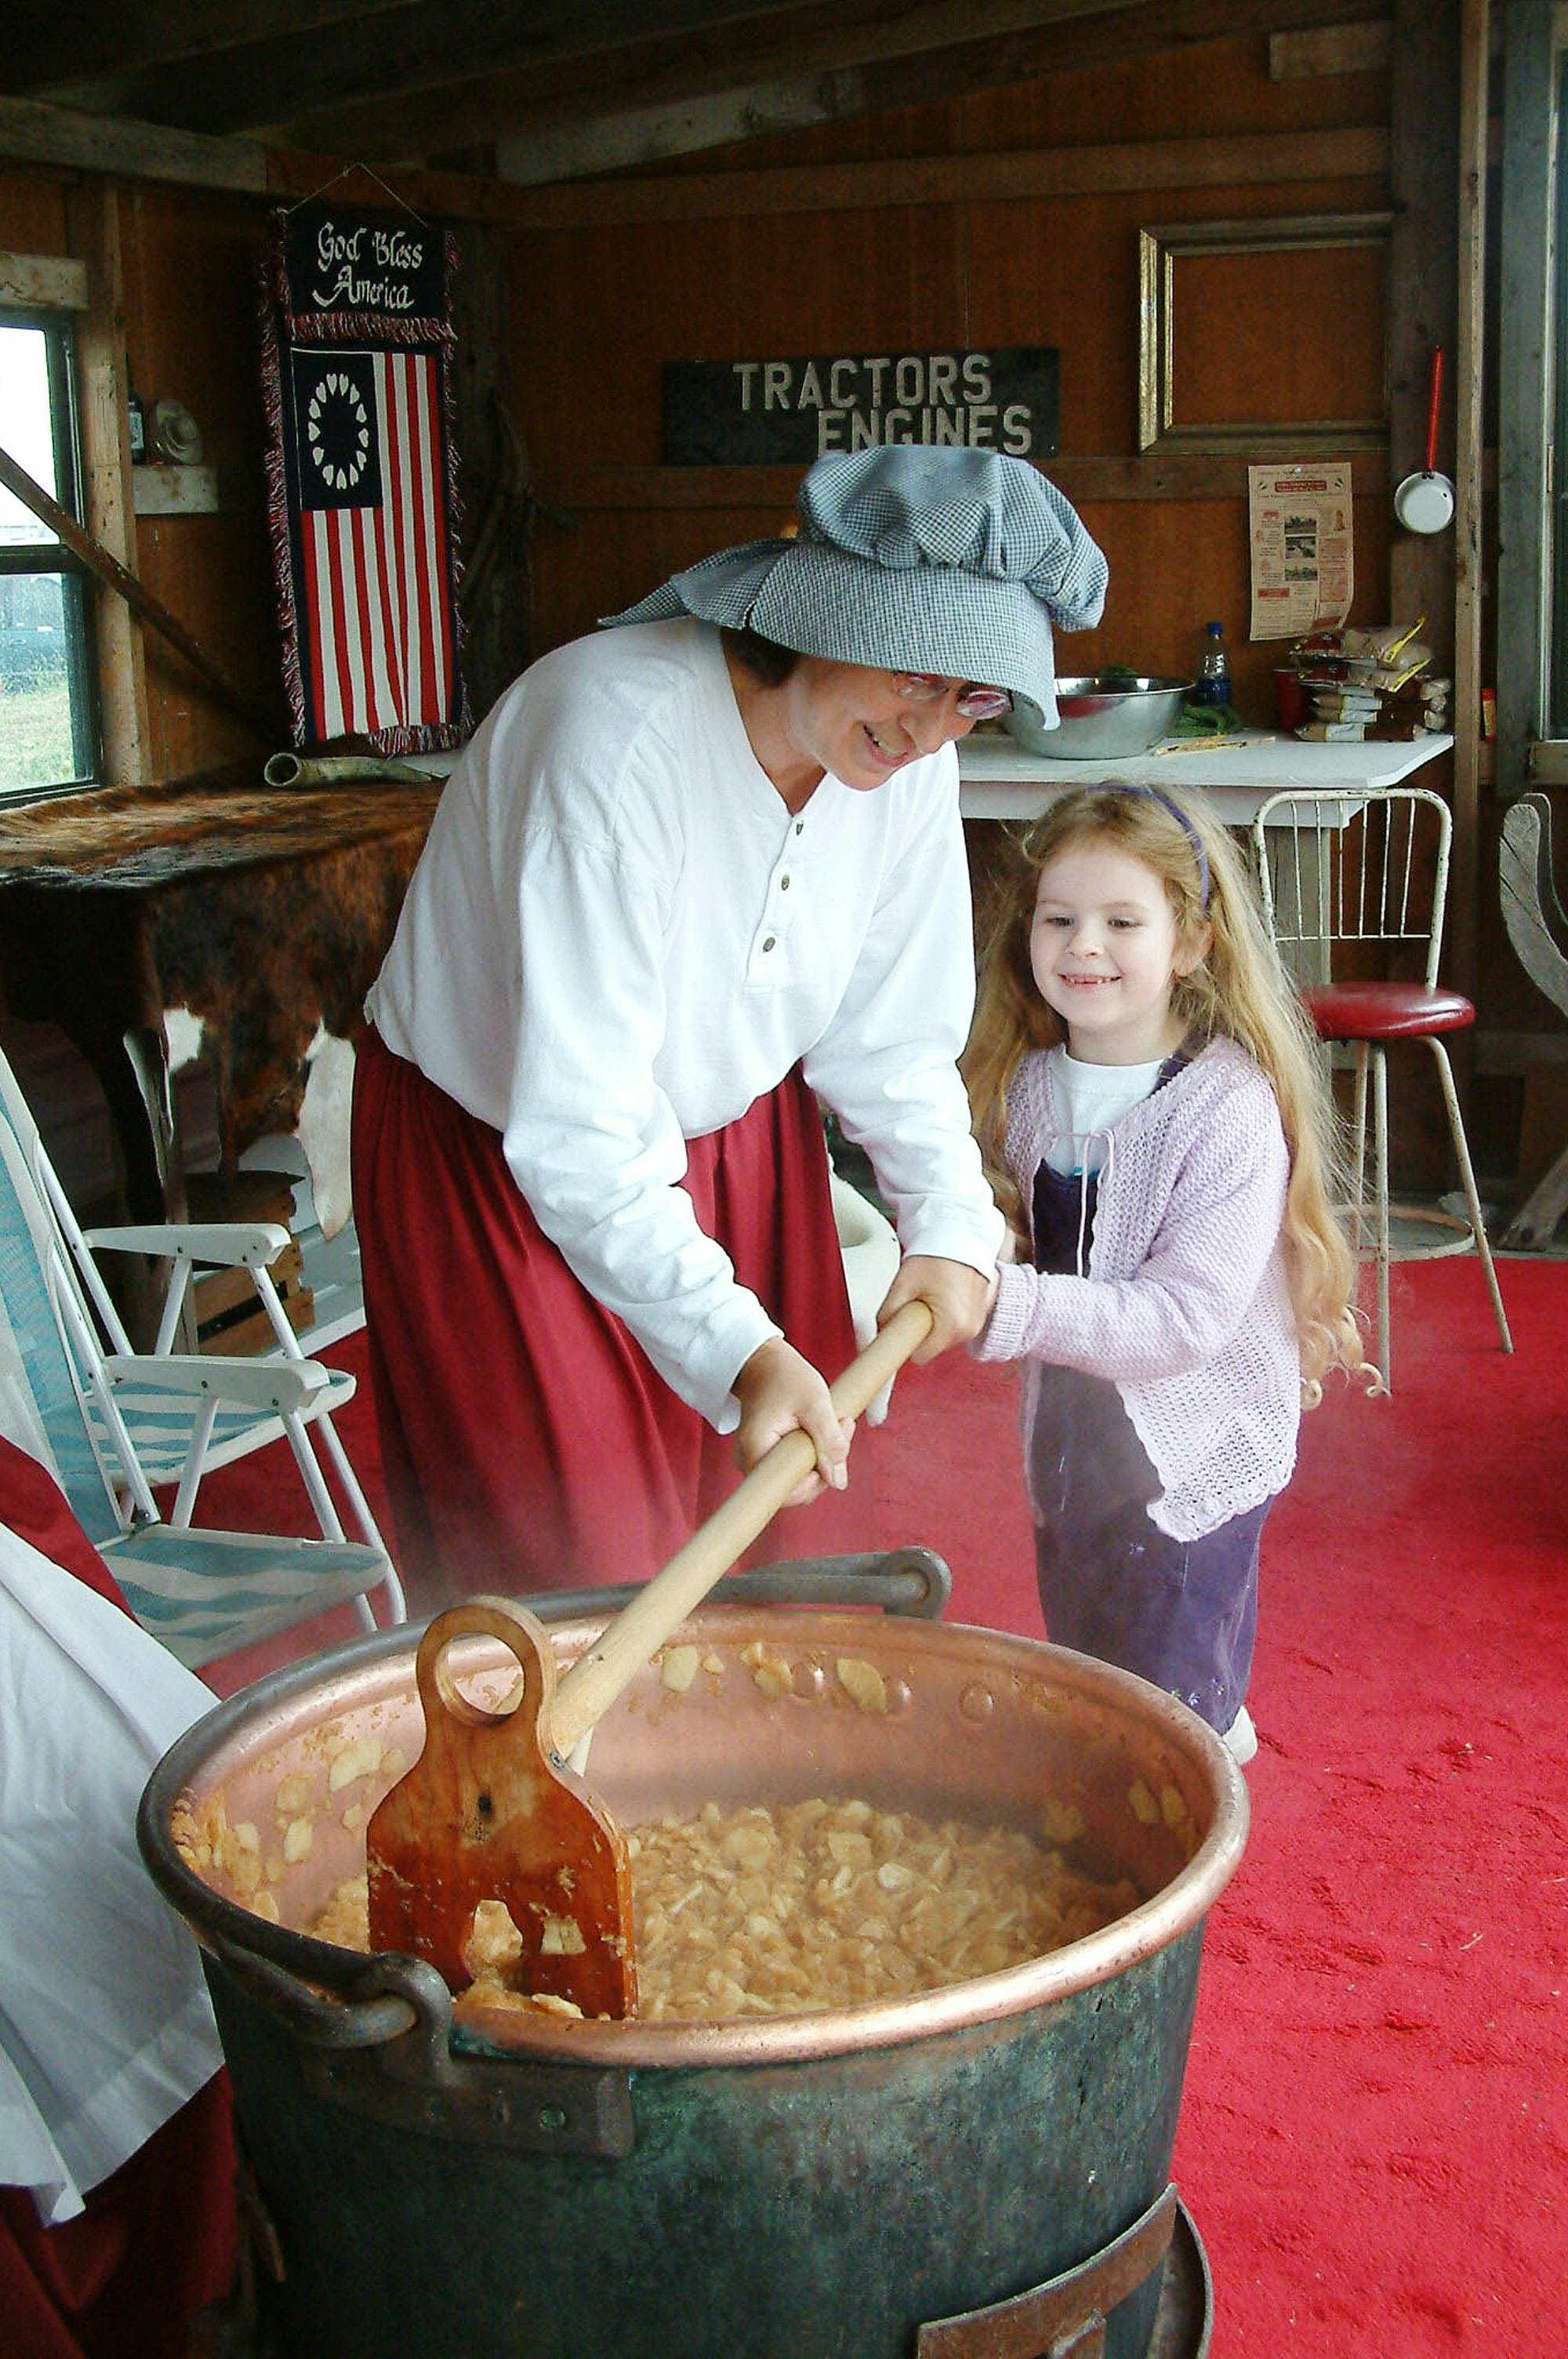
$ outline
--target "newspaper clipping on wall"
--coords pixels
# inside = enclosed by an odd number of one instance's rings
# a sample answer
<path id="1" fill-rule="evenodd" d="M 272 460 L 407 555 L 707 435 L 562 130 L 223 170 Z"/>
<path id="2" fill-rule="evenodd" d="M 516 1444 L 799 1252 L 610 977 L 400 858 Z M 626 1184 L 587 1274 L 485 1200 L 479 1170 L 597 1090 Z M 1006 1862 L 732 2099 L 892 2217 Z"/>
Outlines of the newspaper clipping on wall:
<path id="1" fill-rule="evenodd" d="M 1347 618 L 1354 588 L 1352 485 L 1349 462 L 1249 466 L 1249 488 L 1251 586 L 1250 637 L 1255 641 L 1292 639 L 1316 630 L 1339 628 Z"/>

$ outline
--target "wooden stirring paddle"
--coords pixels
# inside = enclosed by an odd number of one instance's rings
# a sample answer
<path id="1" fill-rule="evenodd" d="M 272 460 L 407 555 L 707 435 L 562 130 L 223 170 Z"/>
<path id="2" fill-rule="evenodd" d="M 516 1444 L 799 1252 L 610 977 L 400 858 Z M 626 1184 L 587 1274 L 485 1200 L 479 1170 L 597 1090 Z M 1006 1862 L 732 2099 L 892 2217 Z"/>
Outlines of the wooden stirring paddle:
<path id="1" fill-rule="evenodd" d="M 623 2017 L 636 2009 L 628 1858 L 620 1831 L 577 1776 L 553 1762 L 546 1732 L 557 1667 L 547 1632 L 534 1615 L 505 1598 L 477 1598 L 436 1617 L 424 1633 L 415 1664 L 427 1734 L 419 1758 L 373 1811 L 366 1832 L 371 1948 L 404 1951 L 431 1962 L 455 1993 L 473 1978 L 481 1951 L 528 1991 L 568 2000 L 587 2015 Z M 453 1642 L 472 1634 L 500 1638 L 522 1668 L 522 1690 L 514 1709 L 490 1712 L 460 1692 L 447 1659 Z"/>
<path id="2" fill-rule="evenodd" d="M 564 1760 L 657 1650 L 759 1536 L 816 1462 L 814 1445 L 798 1429 L 782 1437 L 717 1511 L 556 1684 L 556 1663 L 547 1631 L 510 1600 L 483 1597 L 435 1618 L 421 1639 L 416 1668 L 427 1741 L 419 1757 L 373 1812 L 366 1830 L 372 1949 L 403 1951 L 433 1962 L 455 1992 L 474 1979 L 479 1944 L 492 1943 L 509 1985 L 572 2003 L 586 2015 L 624 2017 L 635 2011 L 637 1991 L 628 1866 L 623 1837 L 603 1808 Z M 927 1302 L 906 1303 L 830 1388 L 835 1413 L 856 1419 L 932 1330 Z M 516 1655 L 524 1676 L 517 1709 L 489 1712 L 461 1693 L 447 1665 L 448 1649 L 466 1635 L 498 1636 Z"/>

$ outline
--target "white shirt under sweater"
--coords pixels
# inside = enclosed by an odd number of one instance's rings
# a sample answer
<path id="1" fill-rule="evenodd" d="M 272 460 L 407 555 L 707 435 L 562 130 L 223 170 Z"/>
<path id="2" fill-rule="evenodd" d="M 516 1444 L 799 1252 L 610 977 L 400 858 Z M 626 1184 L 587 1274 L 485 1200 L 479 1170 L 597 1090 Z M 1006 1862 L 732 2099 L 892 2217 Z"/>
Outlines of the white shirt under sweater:
<path id="1" fill-rule="evenodd" d="M 1163 1060 L 1132 1065 L 1098 1065 L 1073 1059 L 1064 1046 L 1048 1050 L 1053 1100 L 1060 1125 L 1044 1157 L 1051 1169 L 1067 1177 L 1078 1173 L 1097 1174 L 1105 1161 L 1112 1128 L 1120 1116 L 1152 1093 L 1162 1069 Z"/>
<path id="2" fill-rule="evenodd" d="M 871 1156 L 905 1253 L 937 1254 L 989 1273 L 1003 1228 L 984 1180 L 956 1066 L 973 1006 L 972 929 L 953 749 L 913 763 L 873 792 L 853 791 L 829 774 L 794 817 L 752 752 L 715 629 L 684 620 L 612 629 L 547 654 L 500 699 L 449 779 L 370 1006 L 385 1043 L 501 1136 L 508 1164 L 536 1217 L 588 1291 L 625 1320 L 666 1382 L 721 1430 L 737 1421 L 730 1379 L 775 1327 L 698 1223 L 683 1189 L 687 1141 L 734 1121 L 803 1059 L 806 1079 Z"/>
<path id="3" fill-rule="evenodd" d="M 982 1360 L 1027 1359 L 1024 1424 L 1031 1426 L 1043 1364 L 1070 1366 L 1113 1381 L 1162 1488 L 1148 1510 L 1156 1526 L 1182 1541 L 1197 1538 L 1279 1493 L 1293 1470 L 1300 1410 L 1300 1353 L 1280 1238 L 1290 1158 L 1269 1080 L 1238 1044 L 1219 1039 L 1112 1125 L 1113 1148 L 1099 1175 L 1087 1277 L 1045 1274 L 1023 1265 L 1003 1265 L 990 1317 L 971 1349 Z M 1029 1207 L 1035 1174 L 1060 1129 L 1047 1051 L 1026 1057 L 1011 1084 L 1005 1158 Z"/>

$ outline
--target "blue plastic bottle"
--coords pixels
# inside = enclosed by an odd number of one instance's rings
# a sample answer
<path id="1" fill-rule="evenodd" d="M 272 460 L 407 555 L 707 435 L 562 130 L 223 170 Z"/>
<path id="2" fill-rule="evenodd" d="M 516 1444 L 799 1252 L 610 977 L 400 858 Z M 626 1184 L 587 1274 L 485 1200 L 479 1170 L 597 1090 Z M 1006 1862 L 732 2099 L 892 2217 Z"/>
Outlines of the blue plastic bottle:
<path id="1" fill-rule="evenodd" d="M 1206 627 L 1206 640 L 1197 679 L 1191 694 L 1191 701 L 1201 704 L 1228 705 L 1232 697 L 1228 653 L 1224 640 L 1223 625 L 1218 621 L 1210 621 Z"/>

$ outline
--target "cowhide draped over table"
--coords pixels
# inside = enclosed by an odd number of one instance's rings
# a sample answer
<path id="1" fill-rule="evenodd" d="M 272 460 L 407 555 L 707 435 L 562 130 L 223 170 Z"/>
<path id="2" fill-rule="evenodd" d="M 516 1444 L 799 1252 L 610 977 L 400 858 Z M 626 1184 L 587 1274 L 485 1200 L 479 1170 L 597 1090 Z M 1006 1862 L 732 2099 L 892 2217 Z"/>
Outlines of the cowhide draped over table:
<path id="1" fill-rule="evenodd" d="M 326 1044 L 353 1041 L 362 1025 L 362 1000 L 384 956 L 438 801 L 440 786 L 374 781 L 283 792 L 229 775 L 143 791 L 106 790 L 0 812 L 0 986 L 12 1016 L 59 1025 L 99 1072 L 124 1153 L 128 1207 L 135 1218 L 160 1218 L 165 1204 L 150 1129 L 123 1037 L 130 1027 L 164 1027 L 177 1060 L 199 1052 L 211 1062 L 224 1169 L 260 1136 L 297 1129 L 313 1064 Z"/>

